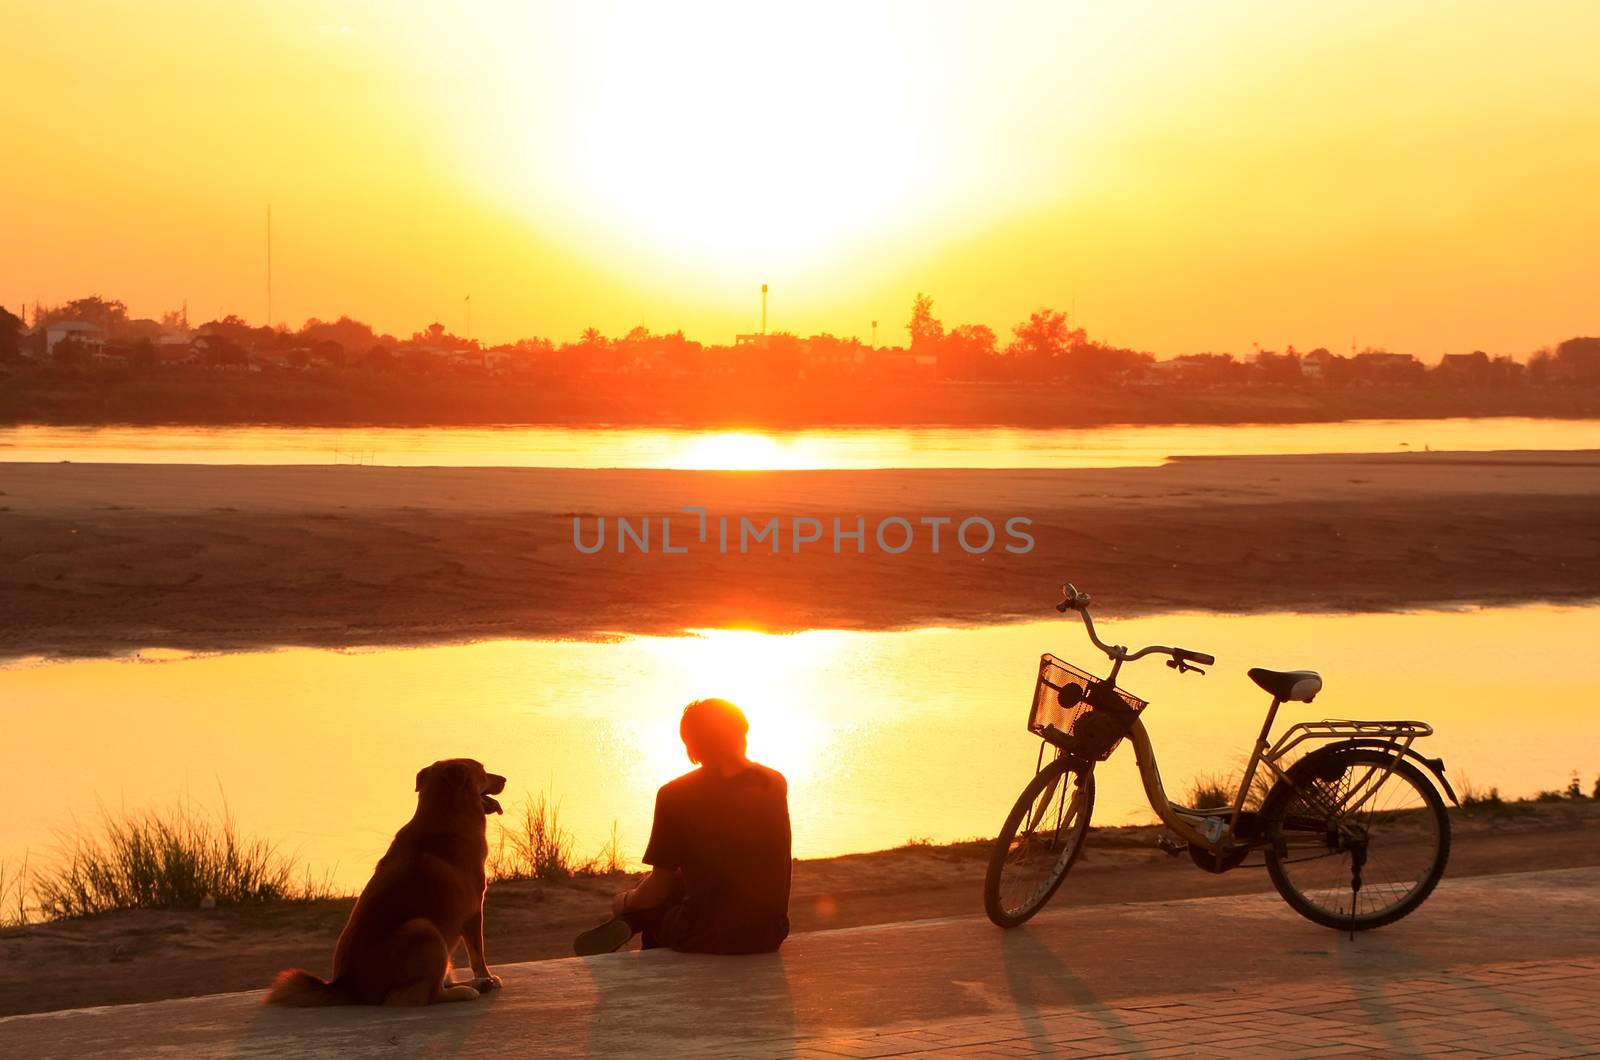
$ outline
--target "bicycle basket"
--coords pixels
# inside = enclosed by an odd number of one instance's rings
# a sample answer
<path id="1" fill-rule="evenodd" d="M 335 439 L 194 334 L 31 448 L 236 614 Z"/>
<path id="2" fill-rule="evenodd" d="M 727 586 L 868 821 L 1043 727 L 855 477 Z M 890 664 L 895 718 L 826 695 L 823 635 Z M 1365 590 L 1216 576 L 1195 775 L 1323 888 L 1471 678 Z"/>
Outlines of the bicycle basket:
<path id="1" fill-rule="evenodd" d="M 1120 688 L 1114 690 L 1126 712 L 1095 707 L 1088 700 L 1088 694 L 1102 680 L 1047 653 L 1042 658 L 1027 728 L 1043 738 L 1049 726 L 1062 735 L 1050 741 L 1083 758 L 1104 760 L 1108 758 L 1126 735 L 1129 721 L 1148 704 Z"/>

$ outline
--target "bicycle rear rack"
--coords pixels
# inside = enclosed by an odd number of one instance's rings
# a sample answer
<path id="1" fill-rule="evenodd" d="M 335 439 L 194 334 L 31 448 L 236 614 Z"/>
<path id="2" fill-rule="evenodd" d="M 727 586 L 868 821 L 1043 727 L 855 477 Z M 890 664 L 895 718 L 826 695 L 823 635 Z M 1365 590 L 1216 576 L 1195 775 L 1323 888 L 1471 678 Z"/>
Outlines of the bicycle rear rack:
<path id="1" fill-rule="evenodd" d="M 1294 748 L 1307 741 L 1343 739 L 1353 738 L 1385 741 L 1402 749 L 1409 748 L 1416 739 L 1432 735 L 1434 731 L 1431 725 L 1418 721 L 1403 721 L 1324 720 L 1297 723 L 1286 729 L 1264 756 L 1269 761 L 1277 761 Z"/>

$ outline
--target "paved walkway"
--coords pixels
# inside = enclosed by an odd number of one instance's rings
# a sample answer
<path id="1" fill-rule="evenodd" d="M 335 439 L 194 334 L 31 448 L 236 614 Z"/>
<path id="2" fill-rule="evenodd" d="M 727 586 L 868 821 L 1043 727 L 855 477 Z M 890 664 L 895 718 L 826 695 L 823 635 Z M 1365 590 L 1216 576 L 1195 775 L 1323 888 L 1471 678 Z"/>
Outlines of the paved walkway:
<path id="1" fill-rule="evenodd" d="M 1351 939 L 1306 923 L 1269 895 L 1050 911 L 1019 931 L 1001 932 L 975 917 L 799 935 L 774 957 L 723 959 L 652 952 L 499 967 L 507 989 L 477 1002 L 416 1010 L 335 1009 L 287 1011 L 262 1007 L 255 993 L 0 1018 L 0 1054 L 10 1057 L 460 1057 L 695 1054 L 722 1057 L 1208 1055 L 1600 1055 L 1600 868 L 1447 880 L 1417 915 L 1389 928 Z"/>

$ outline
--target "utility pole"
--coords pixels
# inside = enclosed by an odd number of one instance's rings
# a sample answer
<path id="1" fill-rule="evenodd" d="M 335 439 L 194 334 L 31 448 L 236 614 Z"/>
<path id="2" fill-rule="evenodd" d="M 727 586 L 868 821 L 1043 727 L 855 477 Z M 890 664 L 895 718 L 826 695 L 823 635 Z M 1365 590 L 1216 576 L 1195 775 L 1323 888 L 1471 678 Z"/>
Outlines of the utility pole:
<path id="1" fill-rule="evenodd" d="M 871 347 L 875 350 L 877 347 L 876 335 L 877 337 L 878 321 L 873 319 L 871 322 Z"/>
<path id="2" fill-rule="evenodd" d="M 269 202 L 266 209 L 266 326 L 271 328 L 273 324 L 272 271 L 272 209 Z"/>
<path id="3" fill-rule="evenodd" d="M 762 300 L 761 323 L 760 333 L 765 336 L 767 332 L 768 284 L 764 283 L 761 286 Z"/>

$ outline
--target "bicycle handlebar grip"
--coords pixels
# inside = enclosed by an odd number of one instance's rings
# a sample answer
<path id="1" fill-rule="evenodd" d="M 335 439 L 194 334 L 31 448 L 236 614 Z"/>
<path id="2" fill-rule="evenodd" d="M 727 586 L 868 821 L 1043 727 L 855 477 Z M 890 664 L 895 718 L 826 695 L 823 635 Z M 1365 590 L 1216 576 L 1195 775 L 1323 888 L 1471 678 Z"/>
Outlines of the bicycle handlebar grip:
<path id="1" fill-rule="evenodd" d="M 1214 656 L 1206 653 L 1198 652 L 1185 649 L 1179 649 L 1181 656 L 1185 661 L 1197 663 L 1204 665 L 1214 665 L 1216 661 Z"/>

